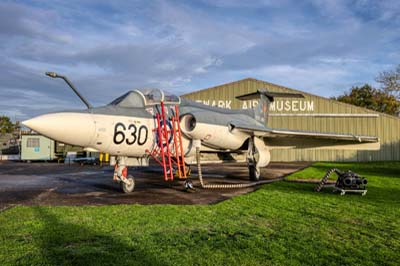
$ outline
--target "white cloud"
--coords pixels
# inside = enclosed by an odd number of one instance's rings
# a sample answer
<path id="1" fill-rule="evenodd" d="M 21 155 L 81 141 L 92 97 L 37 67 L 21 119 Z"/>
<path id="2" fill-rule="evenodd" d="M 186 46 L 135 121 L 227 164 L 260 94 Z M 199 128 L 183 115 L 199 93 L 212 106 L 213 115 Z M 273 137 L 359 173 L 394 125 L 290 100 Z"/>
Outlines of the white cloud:
<path id="1" fill-rule="evenodd" d="M 335 89 L 338 93 L 344 84 L 340 84 L 339 80 L 346 80 L 350 74 L 344 69 L 332 68 L 320 65 L 310 66 L 273 65 L 275 66 L 262 67 L 256 70 L 241 72 L 242 75 L 255 77 L 261 79 L 288 87 L 306 91 L 307 92 L 323 96 L 332 96 Z M 238 74 L 234 73 L 233 76 Z"/>
<path id="2" fill-rule="evenodd" d="M 14 112 L 28 116 L 44 110 L 53 110 L 66 107 L 81 107 L 79 103 L 62 81 L 49 79 L 42 74 L 48 70 L 58 71 L 68 76 L 94 104 L 107 103 L 126 90 L 139 87 L 162 87 L 178 93 L 184 93 L 189 89 L 200 88 L 250 76 L 323 95 L 332 95 L 361 82 L 372 82 L 378 72 L 398 62 L 399 18 L 399 6 L 396 1 L 374 2 L 357 0 L 353 6 L 346 1 L 321 1 L 313 0 L 305 2 L 289 1 L 207 1 L 195 4 L 165 1 L 146 2 L 142 1 L 37 1 L 35 6 L 26 4 L 0 3 L 0 93 L 12 95 L 12 101 L 0 100 L 0 112 Z M 39 92 L 28 101 L 27 91 Z M 376 16 L 371 16 L 371 10 L 376 10 Z"/>
<path id="3" fill-rule="evenodd" d="M 249 8 L 270 7 L 274 7 L 284 5 L 287 1 L 283 0 L 279 1 L 269 0 L 254 0 L 250 1 L 236 0 L 203 0 L 203 2 L 213 6 L 224 8 Z"/>

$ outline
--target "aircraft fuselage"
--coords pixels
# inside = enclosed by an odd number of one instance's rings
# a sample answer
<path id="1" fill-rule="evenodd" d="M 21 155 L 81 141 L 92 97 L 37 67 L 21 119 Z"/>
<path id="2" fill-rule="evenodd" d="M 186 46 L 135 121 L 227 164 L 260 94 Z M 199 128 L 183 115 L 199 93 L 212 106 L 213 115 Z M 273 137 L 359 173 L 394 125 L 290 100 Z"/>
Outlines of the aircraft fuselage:
<path id="1" fill-rule="evenodd" d="M 154 116 L 160 106 L 156 105 L 145 108 L 126 108 L 107 106 L 84 110 L 60 112 L 45 114 L 23 122 L 25 125 L 42 134 L 57 141 L 117 156 L 140 157 L 146 156 L 146 151 L 151 151 L 157 143 L 157 121 Z M 234 110 L 225 110 L 207 106 L 186 100 L 180 107 L 182 118 L 181 125 L 183 133 L 183 146 L 185 154 L 191 149 L 191 139 L 199 139 L 208 150 L 231 151 L 240 148 L 249 135 L 239 132 L 231 131 L 228 126 L 233 114 L 244 119 L 253 119 L 249 116 Z M 187 129 L 185 123 L 185 117 L 191 114 L 196 114 L 196 128 L 192 130 Z M 167 112 L 172 112 L 172 106 L 166 106 Z M 171 130 L 172 124 L 167 120 L 167 126 Z"/>

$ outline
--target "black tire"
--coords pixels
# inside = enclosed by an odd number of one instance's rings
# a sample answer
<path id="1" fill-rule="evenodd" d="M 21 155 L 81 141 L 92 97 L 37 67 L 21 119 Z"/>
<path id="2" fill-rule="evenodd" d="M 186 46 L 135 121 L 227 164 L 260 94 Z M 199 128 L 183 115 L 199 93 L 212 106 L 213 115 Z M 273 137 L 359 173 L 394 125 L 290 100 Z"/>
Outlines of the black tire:
<path id="1" fill-rule="evenodd" d="M 132 176 L 128 176 L 126 181 L 128 182 L 126 183 L 121 181 L 121 187 L 124 193 L 130 193 L 134 191 L 135 186 L 135 182 L 133 177 Z"/>
<path id="2" fill-rule="evenodd" d="M 261 172 L 259 168 L 257 170 L 257 167 L 253 165 L 251 165 L 247 168 L 249 168 L 249 177 L 251 181 L 258 181 L 260 180 L 260 176 Z"/>
<path id="3" fill-rule="evenodd" d="M 184 187 L 186 192 L 195 192 L 195 189 L 193 183 L 191 179 L 186 179 L 184 183 Z"/>

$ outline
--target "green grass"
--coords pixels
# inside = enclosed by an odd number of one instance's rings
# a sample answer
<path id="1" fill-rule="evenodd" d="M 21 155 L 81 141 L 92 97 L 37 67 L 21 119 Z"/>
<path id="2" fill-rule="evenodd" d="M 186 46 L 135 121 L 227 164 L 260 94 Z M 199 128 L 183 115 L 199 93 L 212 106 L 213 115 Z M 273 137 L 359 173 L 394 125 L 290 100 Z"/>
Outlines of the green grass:
<path id="1" fill-rule="evenodd" d="M 135 265 L 400 265 L 400 163 L 370 164 L 337 164 L 319 163 L 289 177 L 289 179 L 308 178 L 321 178 L 326 170 L 334 166 L 344 170 L 351 169 L 364 175 L 369 179 L 367 196 L 332 194 L 330 189 L 325 189 L 320 193 L 313 192 L 314 185 L 303 183 L 279 182 L 263 186 L 255 192 L 211 206 L 182 206 L 162 205 L 144 206 L 136 205 L 69 207 L 16 207 L 0 213 L 0 265 L 108 265 L 112 264 Z"/>

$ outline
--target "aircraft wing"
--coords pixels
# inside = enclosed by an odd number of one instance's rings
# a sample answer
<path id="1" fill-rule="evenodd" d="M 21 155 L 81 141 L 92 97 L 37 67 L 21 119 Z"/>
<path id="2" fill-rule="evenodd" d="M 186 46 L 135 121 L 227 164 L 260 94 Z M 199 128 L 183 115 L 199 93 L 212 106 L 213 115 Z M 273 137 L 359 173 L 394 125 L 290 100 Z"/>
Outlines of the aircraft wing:
<path id="1" fill-rule="evenodd" d="M 232 129 L 247 133 L 251 135 L 262 137 L 267 145 L 272 149 L 304 148 L 321 149 L 347 149 L 351 150 L 355 149 L 364 150 L 379 150 L 380 148 L 379 138 L 372 136 L 366 136 L 349 134 L 316 132 L 269 128 L 259 124 L 254 124 L 243 121 L 231 121 L 230 125 Z"/>

